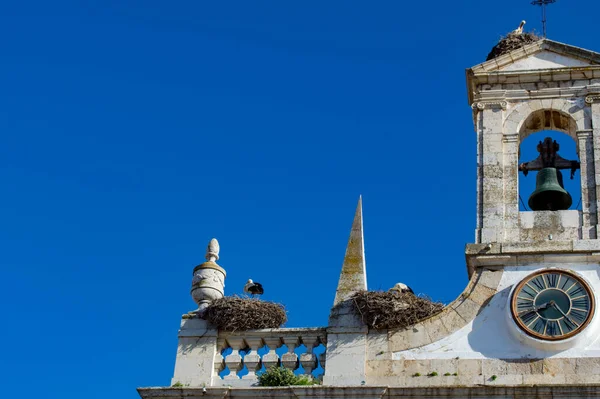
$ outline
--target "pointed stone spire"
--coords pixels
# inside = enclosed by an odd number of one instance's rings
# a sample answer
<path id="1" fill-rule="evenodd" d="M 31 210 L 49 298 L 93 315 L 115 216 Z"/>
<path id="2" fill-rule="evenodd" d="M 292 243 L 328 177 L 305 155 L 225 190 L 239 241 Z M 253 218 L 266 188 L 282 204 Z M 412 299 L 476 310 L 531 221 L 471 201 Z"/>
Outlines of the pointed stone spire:
<path id="1" fill-rule="evenodd" d="M 355 385 L 366 380 L 367 338 L 368 328 L 354 309 L 353 302 L 350 298 L 357 292 L 367 289 L 362 212 L 362 197 L 359 197 L 358 205 L 356 211 L 336 292 L 334 304 L 329 315 L 326 358 L 327 370 L 323 378 L 323 384 L 333 386 L 340 386 Z"/>
<path id="2" fill-rule="evenodd" d="M 367 289 L 365 256 L 364 251 L 364 242 L 362 212 L 362 197 L 359 197 L 358 205 L 356 211 L 339 280 L 333 306 L 330 313 L 329 322 L 329 327 L 345 327 L 360 328 L 363 324 L 360 318 L 353 310 L 353 305 L 349 299 L 357 292 Z"/>
<path id="3" fill-rule="evenodd" d="M 360 196 L 356 210 L 341 272 L 334 302 L 335 306 L 348 299 L 356 292 L 367 289 L 366 272 L 366 266 L 364 248 L 363 219 L 362 216 L 362 196 Z"/>

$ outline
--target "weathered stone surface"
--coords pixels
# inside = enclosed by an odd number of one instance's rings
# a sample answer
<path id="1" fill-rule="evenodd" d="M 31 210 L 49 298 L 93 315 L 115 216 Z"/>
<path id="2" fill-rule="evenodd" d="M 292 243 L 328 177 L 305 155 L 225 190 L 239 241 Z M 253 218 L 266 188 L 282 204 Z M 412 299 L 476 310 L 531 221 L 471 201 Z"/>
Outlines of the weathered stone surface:
<path id="1" fill-rule="evenodd" d="M 431 343 L 429 336 L 423 325 L 420 323 L 407 329 L 399 330 L 390 330 L 389 335 L 389 345 L 390 351 L 394 352 L 423 346 Z"/>
<path id="2" fill-rule="evenodd" d="M 439 319 L 450 334 L 465 326 L 467 323 L 455 310 L 451 308 L 444 309 L 443 315 L 439 317 Z"/>
<path id="3" fill-rule="evenodd" d="M 487 287 L 495 291 L 497 288 L 502 276 L 503 272 L 500 270 L 483 269 L 477 283 L 478 284 Z"/>
<path id="4" fill-rule="evenodd" d="M 463 376 L 478 376 L 482 374 L 482 359 L 457 359 L 457 371 L 458 375 Z"/>
<path id="5" fill-rule="evenodd" d="M 502 385 L 510 386 L 523 385 L 523 376 L 519 375 L 491 374 L 485 374 L 485 372 L 483 376 L 484 378 L 484 384 L 489 385 L 504 386 Z"/>
<path id="6" fill-rule="evenodd" d="M 395 376 L 396 375 L 407 377 L 412 377 L 416 374 L 420 374 L 423 376 L 425 376 L 432 371 L 431 366 L 431 360 L 421 359 L 423 360 L 402 360 L 392 362 L 392 370 Z"/>
<path id="7" fill-rule="evenodd" d="M 328 333 L 327 341 L 326 362 L 327 366 L 323 381 L 324 385 L 355 385 L 359 384 L 366 379 L 366 368 L 367 362 L 366 358 L 367 346 L 366 331 L 363 333 Z"/>
<path id="8" fill-rule="evenodd" d="M 482 380 L 463 380 L 459 375 L 452 386 L 446 386 L 435 382 L 443 380 L 443 377 L 436 377 L 428 380 L 422 377 L 392 380 L 392 378 L 382 377 L 367 381 L 367 383 L 379 386 L 349 386 L 345 387 L 335 386 L 310 386 L 251 388 L 213 387 L 206 388 L 206 392 L 201 388 L 186 387 L 182 388 L 137 388 L 142 399 L 174 399 L 195 398 L 218 399 L 222 398 L 237 399 L 262 398 L 269 399 L 322 399 L 345 398 L 349 399 L 416 398 L 451 398 L 462 399 L 467 398 L 530 399 L 537 398 L 595 398 L 600 396 L 600 386 L 594 385 L 565 386 L 539 385 L 504 386 L 497 384 L 484 384 Z M 411 381 L 421 381 L 429 385 L 416 386 Z"/>
<path id="9" fill-rule="evenodd" d="M 575 373 L 579 375 L 584 375 L 589 374 L 600 375 L 600 358 L 578 358 L 576 361 L 576 368 Z"/>
<path id="10" fill-rule="evenodd" d="M 477 284 L 474 289 L 469 295 L 468 299 L 473 301 L 475 303 L 480 306 L 485 306 L 496 292 L 495 289 L 490 288 L 480 284 Z"/>
<path id="11" fill-rule="evenodd" d="M 530 375 L 523 375 L 523 384 L 528 385 L 541 385 L 545 384 L 549 385 L 560 384 L 568 384 L 568 377 L 565 375 L 550 375 L 532 374 Z"/>
<path id="12" fill-rule="evenodd" d="M 391 360 L 391 352 L 389 348 L 389 344 L 388 335 L 387 331 L 383 332 L 376 332 L 370 331 L 367 337 L 367 361 L 376 360 L 376 361 L 387 360 Z"/>
<path id="13" fill-rule="evenodd" d="M 435 316 L 421 322 L 425 331 L 429 337 L 429 342 L 435 342 L 450 335 L 450 333 L 442 321 L 440 317 Z"/>
<path id="14" fill-rule="evenodd" d="M 468 298 L 463 298 L 457 302 L 456 302 L 451 306 L 454 306 L 454 310 L 458 313 L 460 317 L 467 321 L 472 319 L 476 316 L 480 309 L 481 305 L 473 301 L 467 297 Z"/>
<path id="15" fill-rule="evenodd" d="M 544 374 L 557 375 L 566 374 L 564 375 L 576 374 L 576 359 L 572 358 L 548 358 L 542 360 Z"/>
<path id="16" fill-rule="evenodd" d="M 364 252 L 364 242 L 362 212 L 362 197 L 359 200 L 351 230 L 351 232 L 347 247 L 334 302 L 334 306 L 348 299 L 358 291 L 367 289 L 366 274 L 366 266 Z"/>
<path id="17" fill-rule="evenodd" d="M 180 382 L 182 384 L 192 386 L 211 385 L 214 372 L 214 367 L 215 357 L 217 353 L 217 330 L 205 320 L 197 319 L 182 319 L 180 328 L 175 368 L 172 383 Z"/>
<path id="18" fill-rule="evenodd" d="M 535 360 L 527 359 L 517 360 L 512 359 L 510 360 L 504 360 L 506 364 L 506 374 L 517 374 L 521 375 L 538 374 L 542 374 L 542 360 Z"/>
<path id="19" fill-rule="evenodd" d="M 511 243 L 507 243 L 502 246 L 503 253 L 531 253 L 560 252 L 571 252 L 573 249 L 573 241 L 556 241 L 552 240 L 552 241 L 525 242 Z"/>
<path id="20" fill-rule="evenodd" d="M 367 360 L 366 365 L 366 372 L 369 377 L 374 376 L 394 376 L 392 369 L 392 363 L 395 361 L 389 360 Z"/>
<path id="21" fill-rule="evenodd" d="M 498 359 L 484 359 L 482 362 L 482 371 L 483 375 L 485 375 L 489 377 L 493 375 L 506 375 L 508 370 L 507 364 L 504 360 Z"/>

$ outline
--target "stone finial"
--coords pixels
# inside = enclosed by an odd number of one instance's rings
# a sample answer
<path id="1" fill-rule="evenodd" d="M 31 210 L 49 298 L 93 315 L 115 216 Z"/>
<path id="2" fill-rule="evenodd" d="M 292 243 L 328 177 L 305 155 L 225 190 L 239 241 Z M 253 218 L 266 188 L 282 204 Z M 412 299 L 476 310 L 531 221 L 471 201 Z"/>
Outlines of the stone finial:
<path id="1" fill-rule="evenodd" d="M 185 318 L 204 317 L 206 309 L 212 301 L 222 298 L 224 295 L 224 282 L 226 275 L 225 270 L 214 262 L 219 259 L 220 248 L 217 239 L 213 238 L 208 244 L 205 262 L 195 267 L 193 271 L 191 294 L 193 299 L 198 305 L 198 309 L 183 316 Z"/>
<path id="2" fill-rule="evenodd" d="M 334 302 L 335 306 L 348 299 L 356 292 L 367 289 L 366 272 L 366 266 L 364 248 L 363 219 L 362 216 L 362 196 L 360 196 L 356 210 L 341 272 Z"/>
<path id="3" fill-rule="evenodd" d="M 212 262 L 216 262 L 219 258 L 219 253 L 220 249 L 218 241 L 216 238 L 212 238 L 209 243 L 207 248 L 207 252 L 205 257 L 207 261 Z"/>

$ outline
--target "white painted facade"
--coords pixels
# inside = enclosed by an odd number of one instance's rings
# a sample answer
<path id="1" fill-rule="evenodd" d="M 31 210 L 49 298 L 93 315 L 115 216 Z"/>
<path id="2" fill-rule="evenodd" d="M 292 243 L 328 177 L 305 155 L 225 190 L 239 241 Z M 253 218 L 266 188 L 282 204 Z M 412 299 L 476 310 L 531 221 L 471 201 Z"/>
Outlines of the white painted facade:
<path id="1" fill-rule="evenodd" d="M 540 263 L 535 265 L 521 266 L 506 266 L 498 288 L 498 292 L 476 318 L 454 333 L 434 343 L 417 348 L 393 353 L 392 360 L 415 359 L 449 359 L 458 357 L 462 359 L 541 359 L 552 357 L 559 358 L 600 357 L 600 317 L 594 315 L 591 323 L 582 333 L 564 341 L 551 342 L 534 339 L 519 329 L 510 313 L 510 302 L 513 290 L 516 284 L 535 271 L 549 268 L 548 264 Z M 566 269 L 574 272 L 585 280 L 593 287 L 600 287 L 600 269 L 597 264 L 567 263 L 559 265 L 553 263 L 550 268 Z M 597 293 L 594 294 L 598 302 Z"/>

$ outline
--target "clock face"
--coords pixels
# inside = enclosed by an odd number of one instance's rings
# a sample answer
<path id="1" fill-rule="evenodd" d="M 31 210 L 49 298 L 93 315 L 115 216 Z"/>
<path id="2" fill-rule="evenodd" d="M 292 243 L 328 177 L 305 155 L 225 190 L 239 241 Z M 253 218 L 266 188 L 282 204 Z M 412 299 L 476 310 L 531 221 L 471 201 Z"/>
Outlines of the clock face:
<path id="1" fill-rule="evenodd" d="M 552 341 L 566 339 L 582 331 L 589 324 L 594 312 L 594 299 L 591 289 L 583 279 L 570 272 L 552 269 L 540 271 L 529 276 L 519 283 L 513 293 L 511 304 L 511 312 L 518 326 L 528 334 L 536 338 Z"/>

